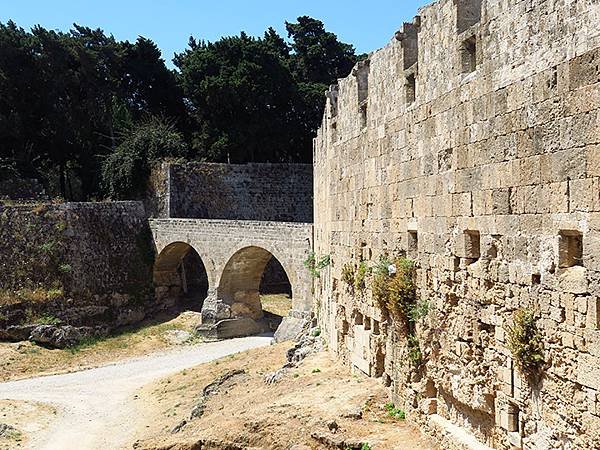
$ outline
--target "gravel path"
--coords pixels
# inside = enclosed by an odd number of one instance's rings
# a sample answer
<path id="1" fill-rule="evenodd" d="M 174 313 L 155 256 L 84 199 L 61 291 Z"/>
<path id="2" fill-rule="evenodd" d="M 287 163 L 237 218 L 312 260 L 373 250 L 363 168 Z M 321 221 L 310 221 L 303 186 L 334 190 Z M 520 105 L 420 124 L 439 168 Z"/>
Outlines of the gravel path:
<path id="1" fill-rule="evenodd" d="M 137 416 L 134 392 L 141 387 L 157 379 L 193 366 L 240 352 L 270 344 L 271 336 L 255 336 L 211 343 L 207 343 L 133 359 L 102 367 L 68 374 L 34 378 L 0 384 L 0 399 L 33 401 L 49 403 L 55 406 L 59 411 L 57 419 L 46 433 L 31 437 L 30 448 L 48 450 L 118 449 L 132 438 Z"/>

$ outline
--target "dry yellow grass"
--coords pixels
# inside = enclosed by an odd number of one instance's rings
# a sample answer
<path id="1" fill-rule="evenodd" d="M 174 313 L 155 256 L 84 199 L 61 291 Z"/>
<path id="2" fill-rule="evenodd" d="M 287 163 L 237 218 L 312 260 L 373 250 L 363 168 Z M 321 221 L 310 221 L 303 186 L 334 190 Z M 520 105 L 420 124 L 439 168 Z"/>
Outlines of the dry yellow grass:
<path id="1" fill-rule="evenodd" d="M 59 298 L 63 296 L 63 291 L 59 288 L 45 289 L 37 288 L 35 289 L 5 290 L 0 290 L 0 305 L 9 305 L 24 302 L 30 302 L 41 303 Z"/>
<path id="2" fill-rule="evenodd" d="M 288 313 L 292 306 L 292 299 L 286 294 L 268 294 L 260 296 L 263 311 L 267 312 L 283 317 L 287 316 Z"/>

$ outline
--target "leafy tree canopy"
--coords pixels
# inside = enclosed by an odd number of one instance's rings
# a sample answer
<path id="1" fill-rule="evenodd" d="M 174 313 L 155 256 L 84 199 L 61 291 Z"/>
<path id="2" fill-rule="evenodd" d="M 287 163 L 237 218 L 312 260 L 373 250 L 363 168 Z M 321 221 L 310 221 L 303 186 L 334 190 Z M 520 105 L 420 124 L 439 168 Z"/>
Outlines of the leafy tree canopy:
<path id="1" fill-rule="evenodd" d="M 145 120 L 123 131 L 121 142 L 112 153 L 105 158 L 102 164 L 102 175 L 104 191 L 113 199 L 130 199 L 141 198 L 146 191 L 146 183 L 153 165 L 166 158 L 186 158 L 188 150 L 182 135 L 178 132 L 173 124 L 163 119 L 154 117 Z"/>
<path id="2" fill-rule="evenodd" d="M 210 43 L 190 38 L 187 50 L 175 56 L 176 71 L 167 68 L 158 48 L 151 40 L 140 36 L 135 42 L 120 41 L 100 30 L 76 25 L 68 32 L 57 32 L 38 26 L 27 32 L 11 21 L 0 26 L 0 175 L 39 178 L 50 193 L 71 200 L 86 200 L 92 198 L 132 198 L 140 196 L 152 163 L 163 156 L 222 162 L 311 162 L 312 138 L 320 123 L 326 86 L 349 73 L 357 59 L 353 46 L 341 42 L 317 20 L 303 15 L 294 23 L 286 23 L 287 41 L 271 27 L 260 37 L 251 37 L 243 33 Z"/>

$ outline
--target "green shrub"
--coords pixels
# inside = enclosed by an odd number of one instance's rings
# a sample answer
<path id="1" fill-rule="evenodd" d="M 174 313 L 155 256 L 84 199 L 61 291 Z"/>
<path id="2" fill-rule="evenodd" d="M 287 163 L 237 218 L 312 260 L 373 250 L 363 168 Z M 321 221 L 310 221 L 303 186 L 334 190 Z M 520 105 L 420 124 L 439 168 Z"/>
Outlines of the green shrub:
<path id="1" fill-rule="evenodd" d="M 110 198 L 115 200 L 134 199 L 141 198 L 145 193 L 153 164 L 164 158 L 182 158 L 188 154 L 188 149 L 183 136 L 171 121 L 156 117 L 149 117 L 140 123 L 129 127 L 119 132 L 120 145 L 103 160 L 101 169 L 103 189 Z"/>
<path id="2" fill-rule="evenodd" d="M 387 257 L 381 256 L 373 271 L 372 293 L 374 298 L 382 309 L 386 310 L 406 321 L 408 318 L 409 309 L 416 303 L 416 287 L 414 282 L 415 274 L 414 262 L 404 257 L 397 258 L 391 262 Z"/>
<path id="3" fill-rule="evenodd" d="M 425 299 L 421 299 L 416 304 L 410 305 L 408 313 L 408 317 L 410 321 L 415 322 L 415 323 L 424 318 L 428 315 L 431 308 L 429 301 Z"/>
<path id="4" fill-rule="evenodd" d="M 64 293 L 62 288 L 55 288 L 48 290 L 46 295 L 48 300 L 55 300 L 63 297 Z"/>
<path id="5" fill-rule="evenodd" d="M 62 320 L 51 315 L 42 315 L 32 320 L 33 323 L 41 325 L 58 325 L 62 324 Z"/>
<path id="6" fill-rule="evenodd" d="M 58 267 L 59 271 L 64 274 L 69 273 L 72 271 L 72 267 L 70 264 L 66 264 L 60 264 Z"/>
<path id="7" fill-rule="evenodd" d="M 507 340 L 507 347 L 511 352 L 516 365 L 523 374 L 530 376 L 539 374 L 545 361 L 544 356 L 544 348 L 542 335 L 537 327 L 535 316 L 532 310 L 524 309 L 519 309 L 513 315 L 513 324 L 510 326 L 506 326 Z"/>
<path id="8" fill-rule="evenodd" d="M 330 255 L 326 255 L 322 256 L 317 260 L 315 253 L 311 251 L 303 263 L 304 267 L 309 271 L 314 278 L 319 278 L 321 270 L 330 265 L 331 262 Z"/>
<path id="9" fill-rule="evenodd" d="M 422 362 L 422 354 L 418 338 L 415 333 L 410 333 L 407 338 L 408 354 L 409 361 L 410 360 L 414 366 L 419 366 Z"/>
<path id="10" fill-rule="evenodd" d="M 365 261 L 361 261 L 356 271 L 354 278 L 354 289 L 357 291 L 362 291 L 365 287 L 365 283 L 366 277 L 370 270 Z"/>
<path id="11" fill-rule="evenodd" d="M 49 241 L 44 243 L 39 246 L 39 250 L 43 253 L 45 253 L 49 255 L 53 255 L 57 250 L 58 244 L 56 241 Z"/>
<path id="12" fill-rule="evenodd" d="M 397 408 L 393 403 L 389 402 L 384 405 L 386 410 L 389 417 L 400 420 L 404 420 L 406 417 L 405 411 L 400 408 Z"/>

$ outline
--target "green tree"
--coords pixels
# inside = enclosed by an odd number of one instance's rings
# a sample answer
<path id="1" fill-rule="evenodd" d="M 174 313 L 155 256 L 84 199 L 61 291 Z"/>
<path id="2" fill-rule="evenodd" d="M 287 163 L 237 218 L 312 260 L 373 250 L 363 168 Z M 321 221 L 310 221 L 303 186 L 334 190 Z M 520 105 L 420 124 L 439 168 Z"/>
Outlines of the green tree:
<path id="1" fill-rule="evenodd" d="M 299 80 L 328 85 L 335 82 L 338 78 L 347 77 L 357 60 L 354 46 L 340 42 L 335 34 L 326 30 L 322 21 L 306 16 L 300 16 L 295 23 L 286 22 L 286 27 L 289 37 L 293 40 L 291 47 L 294 53 L 293 66 L 296 76 Z"/>
<path id="2" fill-rule="evenodd" d="M 176 130 L 173 124 L 161 118 L 152 117 L 123 132 L 119 146 L 105 158 L 102 164 L 102 179 L 105 192 L 113 199 L 117 200 L 141 198 L 145 194 L 152 165 L 164 158 L 185 158 L 188 152 L 182 134 Z"/>
<path id="3" fill-rule="evenodd" d="M 22 176 L 40 178 L 49 193 L 69 199 L 85 199 L 100 196 L 100 158 L 113 151 L 119 144 L 118 129 L 149 114 L 161 115 L 185 123 L 185 109 L 174 73 L 167 69 L 156 46 L 149 40 L 141 38 L 134 43 L 117 41 L 100 30 L 77 26 L 67 33 L 50 31 L 38 26 L 28 32 L 10 22 L 5 25 L 0 24 L 0 141 L 4 143 L 0 151 L 0 158 L 11 161 Z"/>
<path id="4" fill-rule="evenodd" d="M 289 145 L 297 131 L 293 121 L 296 90 L 295 82 L 285 62 L 273 47 L 271 41 L 250 37 L 243 33 L 238 36 L 223 38 L 214 43 L 190 41 L 190 48 L 175 57 L 175 64 L 180 70 L 180 84 L 189 103 L 194 126 L 192 145 L 197 157 L 223 162 L 272 161 L 294 161 Z"/>
<path id="5" fill-rule="evenodd" d="M 341 42 L 316 19 L 302 16 L 294 23 L 285 23 L 291 41 L 287 42 L 271 27 L 259 38 L 250 37 L 243 33 L 211 43 L 190 39 L 188 48 L 173 59 L 179 71 L 168 70 L 157 46 L 149 39 L 140 36 L 135 42 L 119 41 L 102 30 L 76 25 L 68 32 L 50 31 L 38 25 L 28 32 L 11 22 L 0 24 L 0 152 L 1 177 L 34 177 L 43 182 L 48 193 L 70 200 L 85 200 L 109 195 L 116 198 L 139 195 L 149 166 L 157 157 L 174 155 L 219 162 L 310 162 L 312 157 L 312 138 L 320 123 L 327 85 L 348 74 L 357 58 L 352 46 Z M 168 147 L 164 152 L 143 150 L 139 130 L 149 130 L 149 116 L 166 117 L 168 130 L 154 122 L 153 127 L 168 132 L 169 142 L 186 141 L 190 152 Z"/>

